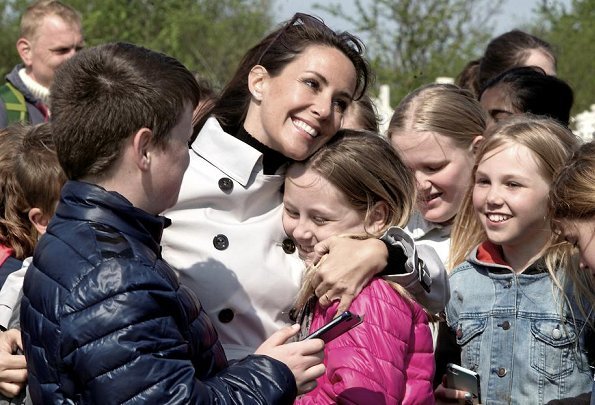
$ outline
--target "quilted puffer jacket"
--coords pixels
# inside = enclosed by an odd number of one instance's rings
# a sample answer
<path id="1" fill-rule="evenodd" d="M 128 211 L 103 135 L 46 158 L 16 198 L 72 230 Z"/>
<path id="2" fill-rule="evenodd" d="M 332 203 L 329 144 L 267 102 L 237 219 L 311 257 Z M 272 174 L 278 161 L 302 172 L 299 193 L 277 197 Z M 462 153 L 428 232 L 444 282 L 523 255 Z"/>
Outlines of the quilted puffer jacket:
<path id="1" fill-rule="evenodd" d="M 29 390 L 35 404 L 63 403 L 134 404 L 238 404 L 291 403 L 297 394 L 295 380 L 290 370 L 282 363 L 265 356 L 250 356 L 229 366 L 212 325 L 196 297 L 177 282 L 175 274 L 166 262 L 161 259 L 159 242 L 164 225 L 169 221 L 162 217 L 150 215 L 134 207 L 122 196 L 87 183 L 70 181 L 65 185 L 56 213 L 35 251 L 33 262 L 25 277 L 21 316 L 22 333 L 29 374 Z"/>
<path id="2" fill-rule="evenodd" d="M 295 403 L 299 405 L 314 404 L 430 404 L 434 403 L 432 384 L 434 369 L 433 344 L 426 314 L 418 304 L 409 301 L 399 295 L 383 280 L 373 279 L 353 302 L 348 310 L 364 317 L 364 322 L 325 345 L 325 361 L 326 373 L 317 380 L 318 386 L 312 391 L 298 398 Z M 338 303 L 323 310 L 317 303 L 310 327 L 310 333 L 332 320 Z"/>

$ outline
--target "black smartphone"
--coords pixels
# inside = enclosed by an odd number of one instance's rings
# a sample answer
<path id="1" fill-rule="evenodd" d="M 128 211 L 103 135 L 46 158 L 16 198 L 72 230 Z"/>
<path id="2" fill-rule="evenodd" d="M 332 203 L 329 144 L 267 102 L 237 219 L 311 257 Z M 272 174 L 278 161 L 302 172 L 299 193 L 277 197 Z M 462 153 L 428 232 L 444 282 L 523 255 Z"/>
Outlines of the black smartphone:
<path id="1" fill-rule="evenodd" d="M 347 310 L 324 326 L 307 336 L 304 340 L 318 338 L 322 339 L 326 343 L 327 343 L 361 323 L 362 323 L 363 319 L 360 315 L 354 314 L 348 311 Z"/>
<path id="2" fill-rule="evenodd" d="M 480 383 L 480 377 L 478 373 L 468 369 L 452 363 L 447 363 L 447 378 L 446 383 L 448 388 L 450 388 L 468 392 L 472 395 L 471 399 L 473 404 L 481 404 Z"/>

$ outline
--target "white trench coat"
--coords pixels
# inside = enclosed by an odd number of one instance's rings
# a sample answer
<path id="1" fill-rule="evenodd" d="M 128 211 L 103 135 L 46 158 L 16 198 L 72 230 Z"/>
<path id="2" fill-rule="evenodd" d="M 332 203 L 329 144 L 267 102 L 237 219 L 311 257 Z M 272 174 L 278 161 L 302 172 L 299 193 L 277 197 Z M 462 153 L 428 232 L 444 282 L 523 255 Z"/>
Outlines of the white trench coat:
<path id="1" fill-rule="evenodd" d="M 276 175 L 263 175 L 262 154 L 247 144 L 224 132 L 216 119 L 210 117 L 191 146 L 189 167 L 184 177 L 178 203 L 164 215 L 172 220 L 172 225 L 163 232 L 163 256 L 177 271 L 181 282 L 195 292 L 215 326 L 228 358 L 237 359 L 253 353 L 258 346 L 273 333 L 289 323 L 288 313 L 298 292 L 304 266 L 282 228 L 282 196 L 280 190 L 284 180 L 284 169 Z M 430 301 L 438 301 L 440 306 L 445 305 L 443 269 L 433 257 L 434 251 L 424 254 L 420 251 L 434 281 Z M 390 279 L 402 284 L 417 296 L 421 289 L 417 282 L 417 265 L 407 273 Z M 397 239 L 405 233 L 398 229 Z"/>

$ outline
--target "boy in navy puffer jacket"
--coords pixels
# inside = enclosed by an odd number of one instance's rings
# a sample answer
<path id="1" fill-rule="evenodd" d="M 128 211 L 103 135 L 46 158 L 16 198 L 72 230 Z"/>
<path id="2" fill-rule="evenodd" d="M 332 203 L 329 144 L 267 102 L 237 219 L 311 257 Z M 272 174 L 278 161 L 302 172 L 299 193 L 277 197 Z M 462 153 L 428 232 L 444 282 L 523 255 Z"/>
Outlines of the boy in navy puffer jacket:
<path id="1" fill-rule="evenodd" d="M 199 91 L 193 75 L 175 59 L 134 45 L 117 43 L 84 50 L 63 65 L 57 73 L 59 86 L 51 89 L 52 127 L 58 158 L 69 180 L 64 186 L 56 214 L 36 248 L 32 264 L 25 277 L 21 319 L 25 354 L 28 365 L 30 393 L 34 403 L 223 403 L 292 403 L 297 394 L 314 388 L 314 381 L 325 369 L 321 364 L 323 343 L 319 340 L 282 344 L 298 331 L 295 327 L 282 330 L 271 337 L 252 355 L 229 366 L 210 321 L 195 296 L 178 282 L 172 269 L 161 257 L 160 238 L 169 220 L 157 215 L 175 203 L 189 158 L 188 143 L 192 133 L 192 112 L 198 103 Z"/>

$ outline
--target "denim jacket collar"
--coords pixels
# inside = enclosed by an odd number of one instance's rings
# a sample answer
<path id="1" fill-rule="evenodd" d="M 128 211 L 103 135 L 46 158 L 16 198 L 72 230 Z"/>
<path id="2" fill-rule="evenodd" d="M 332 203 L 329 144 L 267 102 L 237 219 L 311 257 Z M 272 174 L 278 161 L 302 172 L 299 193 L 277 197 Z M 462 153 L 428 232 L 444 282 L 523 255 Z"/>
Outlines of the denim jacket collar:
<path id="1" fill-rule="evenodd" d="M 487 267 L 491 272 L 500 273 L 514 272 L 514 270 L 508 265 L 503 257 L 501 247 L 488 241 L 485 241 L 474 249 L 468 258 L 469 262 Z M 544 258 L 541 257 L 535 261 L 526 269 L 521 274 L 532 275 L 547 272 L 547 267 Z"/>

